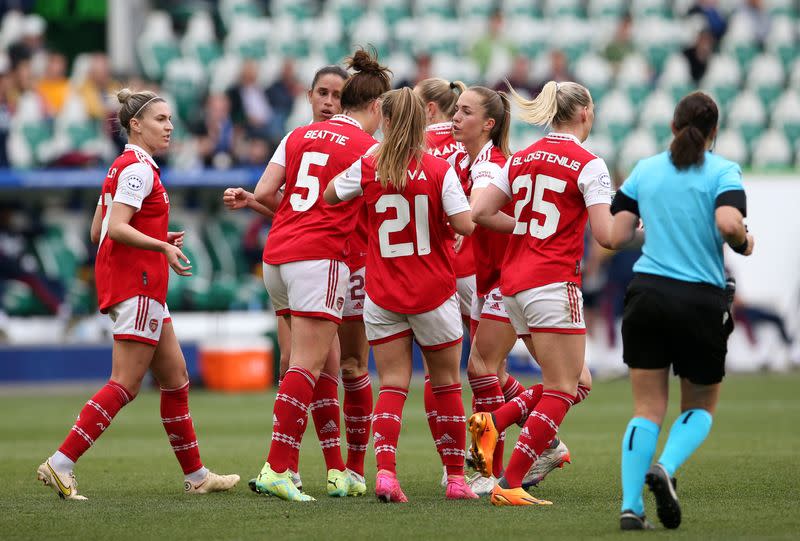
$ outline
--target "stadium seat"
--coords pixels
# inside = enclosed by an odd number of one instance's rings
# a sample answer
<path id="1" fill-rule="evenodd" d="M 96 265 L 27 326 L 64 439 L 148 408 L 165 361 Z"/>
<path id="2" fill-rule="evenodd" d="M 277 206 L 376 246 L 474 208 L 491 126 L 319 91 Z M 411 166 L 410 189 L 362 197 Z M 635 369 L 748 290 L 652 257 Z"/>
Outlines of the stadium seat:
<path id="1" fill-rule="evenodd" d="M 671 124 L 673 116 L 674 108 L 676 104 L 671 95 L 664 91 L 656 90 L 649 95 L 642 104 L 640 119 L 640 125 L 650 131 L 654 136 L 657 142 L 662 146 L 672 137 Z"/>
<path id="2" fill-rule="evenodd" d="M 763 133 L 754 143 L 752 157 L 752 163 L 754 167 L 766 169 L 784 169 L 790 166 L 792 162 L 792 148 L 782 131 L 775 129 L 770 129 Z"/>
<path id="3" fill-rule="evenodd" d="M 271 0 L 269 4 L 270 12 L 270 16 L 279 18 L 284 17 L 289 17 L 299 21 L 307 20 L 314 11 L 314 4 L 309 0 Z"/>
<path id="4" fill-rule="evenodd" d="M 505 34 L 518 48 L 520 53 L 530 58 L 534 58 L 542 53 L 547 51 L 549 47 L 549 41 L 547 33 L 547 26 L 546 21 L 539 19 L 535 19 L 521 16 L 506 20 L 506 30 Z"/>
<path id="5" fill-rule="evenodd" d="M 754 59 L 748 72 L 747 88 L 757 94 L 765 106 L 769 108 L 781 93 L 783 89 L 785 76 L 783 66 L 779 59 L 775 56 L 768 53 L 760 55 Z"/>
<path id="6" fill-rule="evenodd" d="M 518 17 L 531 18 L 542 16 L 542 1 L 522 0 L 506 0 L 501 3 L 503 12 L 506 19 L 510 21 Z"/>
<path id="7" fill-rule="evenodd" d="M 674 52 L 680 50 L 687 40 L 686 26 L 679 22 L 651 16 L 646 18 L 638 19 L 634 22 L 633 35 L 634 42 L 655 72 L 661 72 L 669 56 Z"/>
<path id="8" fill-rule="evenodd" d="M 596 128 L 582 145 L 596 155 L 603 159 L 606 163 L 613 176 L 616 160 L 616 149 L 613 141 L 609 135 Z"/>
<path id="9" fill-rule="evenodd" d="M 227 54 L 235 54 L 243 58 L 252 59 L 260 59 L 267 55 L 269 51 L 267 37 L 272 35 L 272 27 L 271 20 L 266 18 L 253 18 L 237 17 L 230 22 L 230 28 L 224 40 L 224 48 Z"/>
<path id="10" fill-rule="evenodd" d="M 581 18 L 585 16 L 583 6 L 583 2 L 580 0 L 544 0 L 543 5 L 543 13 L 545 17 L 553 19 L 568 18 Z"/>
<path id="11" fill-rule="evenodd" d="M 456 2 L 457 6 L 456 11 L 459 18 L 481 17 L 484 21 L 488 18 L 492 11 L 493 7 L 491 2 L 487 2 L 484 0 L 460 0 Z"/>
<path id="12" fill-rule="evenodd" d="M 618 141 L 622 140 L 633 127 L 635 120 L 636 112 L 630 99 L 626 93 L 616 89 L 607 94 L 602 101 L 597 105 L 596 120 L 598 127 L 607 131 L 613 140 Z"/>
<path id="13" fill-rule="evenodd" d="M 229 33 L 234 30 L 234 21 L 238 19 L 246 19 L 257 18 L 263 15 L 256 1 L 254 0 L 219 0 L 218 7 L 220 17 L 222 21 Z"/>
<path id="14" fill-rule="evenodd" d="M 196 58 L 207 70 L 222 54 L 221 48 L 216 39 L 213 20 L 210 14 L 206 11 L 197 11 L 190 18 L 188 22 L 187 29 L 181 39 L 181 49 L 184 56 Z"/>
<path id="15" fill-rule="evenodd" d="M 705 74 L 701 82 L 701 88 L 712 95 L 722 108 L 726 108 L 731 101 L 738 93 L 741 80 L 741 69 L 737 61 L 732 56 L 726 55 L 717 55 L 712 58 Z"/>
<path id="16" fill-rule="evenodd" d="M 715 141 L 712 151 L 727 159 L 735 162 L 741 165 L 747 163 L 748 157 L 748 148 L 746 142 L 739 131 L 731 129 L 720 131 Z"/>
<path id="17" fill-rule="evenodd" d="M 164 80 L 164 88 L 175 98 L 178 116 L 185 121 L 192 119 L 197 115 L 207 88 L 206 75 L 202 65 L 197 59 L 180 58 L 172 61 L 166 68 Z"/>
<path id="18" fill-rule="evenodd" d="M 411 14 L 409 3 L 407 0 L 375 0 L 372 4 L 383 17 L 387 25 L 392 27 L 401 19 L 409 17 Z"/>
<path id="19" fill-rule="evenodd" d="M 728 28 L 722 40 L 721 47 L 722 51 L 735 57 L 741 68 L 746 70 L 759 51 L 755 36 L 755 32 L 747 16 L 740 13 L 735 13 L 729 21 Z"/>
<path id="20" fill-rule="evenodd" d="M 633 54 L 627 56 L 621 63 L 617 77 L 617 87 L 625 91 L 632 102 L 636 105 L 640 104 L 650 91 L 652 76 L 651 67 L 646 59 L 640 54 Z"/>
<path id="21" fill-rule="evenodd" d="M 283 17 L 271 19 L 271 32 L 268 37 L 268 50 L 273 53 L 276 52 L 282 55 L 297 58 L 301 58 L 308 55 L 310 47 L 309 42 L 309 38 L 313 21 L 297 21 L 288 15 Z"/>
<path id="22" fill-rule="evenodd" d="M 736 97 L 730 105 L 727 125 L 732 128 L 739 130 L 747 143 L 751 145 L 764 129 L 767 117 L 765 108 L 757 95 L 751 91 L 745 90 Z"/>
<path id="23" fill-rule="evenodd" d="M 389 44 L 390 33 L 389 28 L 381 14 L 374 10 L 370 10 L 353 25 L 350 37 L 350 50 L 354 50 L 355 46 L 365 46 L 370 45 L 376 48 L 379 58 L 385 58 L 389 53 Z"/>
<path id="24" fill-rule="evenodd" d="M 453 19 L 455 17 L 455 13 L 453 3 L 449 0 L 426 0 L 424 1 L 417 1 L 413 3 L 414 7 L 413 12 L 416 17 L 424 18 L 430 16 L 440 17 L 449 19 Z"/>
<path id="25" fill-rule="evenodd" d="M 572 65 L 583 55 L 590 49 L 592 34 L 592 23 L 572 16 L 563 16 L 552 20 L 552 26 L 560 30 L 549 39 L 550 44 L 564 52 L 567 57 L 568 64 Z"/>
<path id="26" fill-rule="evenodd" d="M 153 11 L 148 14 L 143 31 L 137 38 L 136 46 L 138 59 L 146 77 L 151 80 L 161 81 L 165 73 L 165 67 L 173 60 L 180 56 L 180 50 L 172 28 L 172 20 L 168 13 L 160 11 Z"/>
<path id="27" fill-rule="evenodd" d="M 325 7 L 326 10 L 330 10 L 338 16 L 345 29 L 349 29 L 353 24 L 359 20 L 364 13 L 364 8 L 363 3 L 357 0 L 330 0 Z"/>
<path id="28" fill-rule="evenodd" d="M 776 16 L 782 15 L 783 16 L 790 16 L 797 17 L 797 4 L 792 0 L 765 0 L 764 3 L 765 7 L 771 15 Z"/>
<path id="29" fill-rule="evenodd" d="M 241 70 L 242 61 L 240 56 L 235 54 L 227 53 L 213 63 L 210 70 L 209 85 L 209 93 L 219 93 L 224 92 L 236 83 Z"/>
<path id="30" fill-rule="evenodd" d="M 797 145 L 800 141 L 800 93 L 792 88 L 786 91 L 777 99 L 772 108 L 772 114 L 771 127 L 777 129 L 782 130 L 792 145 Z"/>
<path id="31" fill-rule="evenodd" d="M 616 20 L 620 19 L 627 9 L 627 2 L 624 0 L 589 0 L 587 10 L 588 20 L 595 21 L 598 19 L 611 19 Z"/>
<path id="32" fill-rule="evenodd" d="M 34 93 L 26 93 L 20 97 L 15 115 L 11 119 L 10 131 L 7 145 L 8 157 L 12 166 L 16 168 L 28 168 L 46 164 L 46 157 L 42 157 L 40 149 L 52 136 L 51 124 L 46 121 L 40 99 Z"/>
<path id="33" fill-rule="evenodd" d="M 649 131 L 638 129 L 631 133 L 624 139 L 619 152 L 617 163 L 619 168 L 622 173 L 627 175 L 633 168 L 638 161 L 644 158 L 652 156 L 659 152 L 659 147 L 654 137 Z"/>
<path id="34" fill-rule="evenodd" d="M 670 55 L 666 61 L 662 72 L 658 80 L 658 88 L 670 94 L 674 101 L 678 101 L 693 90 L 695 86 L 691 77 L 689 65 L 686 57 L 682 54 L 677 52 Z"/>
<path id="35" fill-rule="evenodd" d="M 577 79 L 589 89 L 595 102 L 600 102 L 610 87 L 612 76 L 612 70 L 610 65 L 606 59 L 594 53 L 590 53 L 581 57 L 575 66 L 575 74 Z"/>
<path id="36" fill-rule="evenodd" d="M 671 12 L 665 0 L 637 0 L 632 2 L 631 3 L 631 13 L 635 19 L 636 18 L 660 17 L 665 18 L 671 16 Z"/>
<path id="37" fill-rule="evenodd" d="M 779 58 L 783 65 L 784 69 L 790 68 L 791 64 L 798 56 L 798 33 L 800 30 L 797 26 L 797 22 L 789 17 L 784 16 L 774 18 L 771 27 L 770 32 L 765 41 L 765 48 L 767 52 L 772 54 Z"/>

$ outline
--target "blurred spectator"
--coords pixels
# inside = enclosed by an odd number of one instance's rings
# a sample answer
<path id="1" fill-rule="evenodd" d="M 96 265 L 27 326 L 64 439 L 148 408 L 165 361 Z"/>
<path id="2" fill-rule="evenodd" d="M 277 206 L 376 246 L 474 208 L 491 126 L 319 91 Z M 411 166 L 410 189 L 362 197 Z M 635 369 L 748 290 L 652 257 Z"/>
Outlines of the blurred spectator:
<path id="1" fill-rule="evenodd" d="M 13 114 L 16 111 L 19 100 L 22 95 L 26 93 L 35 91 L 35 81 L 32 70 L 31 61 L 31 53 L 29 49 L 20 42 L 9 47 L 8 53 L 11 68 L 9 82 L 7 98 L 9 107 Z"/>
<path id="2" fill-rule="evenodd" d="M 93 119 L 103 121 L 112 115 L 116 115 L 118 104 L 116 98 L 116 92 L 122 86 L 112 78 L 108 58 L 105 53 L 95 53 L 90 58 L 85 78 L 80 84 L 78 92 L 83 100 L 87 114 Z M 131 88 L 140 88 L 139 85 Z"/>
<path id="3" fill-rule="evenodd" d="M 238 127 L 242 127 L 248 137 L 265 139 L 274 144 L 279 140 L 282 135 L 280 124 L 270 103 L 265 87 L 258 82 L 258 64 L 253 60 L 246 60 L 242 67 L 238 83 L 227 91 L 227 96 L 230 106 L 232 120 Z"/>
<path id="4" fill-rule="evenodd" d="M 718 0 L 698 0 L 687 12 L 688 15 L 701 15 L 705 18 L 705 23 L 714 38 L 715 43 L 718 43 L 727 29 L 727 22 L 725 18 L 719 10 L 718 5 Z"/>
<path id="5" fill-rule="evenodd" d="M 210 94 L 206 100 L 202 124 L 195 128 L 194 133 L 198 138 L 198 154 L 204 165 L 220 169 L 229 168 L 234 162 L 234 128 L 230 113 L 230 102 L 225 94 Z"/>
<path id="6" fill-rule="evenodd" d="M 55 116 L 60 112 L 69 93 L 69 81 L 66 76 L 67 72 L 67 62 L 66 58 L 63 54 L 55 52 L 51 52 L 47 54 L 47 60 L 44 74 L 37 84 L 37 90 L 43 101 L 46 114 L 51 117 Z"/>
<path id="7" fill-rule="evenodd" d="M 513 42 L 503 36 L 504 18 L 501 10 L 498 8 L 493 11 L 490 16 L 488 22 L 488 32 L 475 43 L 471 51 L 471 55 L 479 67 L 482 76 L 485 74 L 493 57 L 498 50 L 513 56 L 516 54 L 516 48 Z"/>
<path id="8" fill-rule="evenodd" d="M 274 126 L 277 132 L 269 137 L 273 140 L 282 138 L 285 131 L 286 121 L 291 114 L 295 99 L 299 95 L 303 92 L 303 86 L 299 81 L 295 72 L 295 65 L 293 59 L 287 58 L 283 63 L 280 76 L 267 90 L 267 98 L 275 113 Z"/>
<path id="9" fill-rule="evenodd" d="M 549 81 L 563 82 L 566 81 L 576 81 L 574 74 L 568 69 L 568 60 L 566 54 L 559 49 L 552 49 L 550 52 L 550 68 L 548 73 L 538 85 L 536 88 L 536 95 L 540 92 L 542 87 Z"/>
<path id="10" fill-rule="evenodd" d="M 513 61 L 511 71 L 504 80 L 498 81 L 494 86 L 494 90 L 499 91 L 508 91 L 510 85 L 519 93 L 528 98 L 532 98 L 536 96 L 538 90 L 532 81 L 530 71 L 531 64 L 527 57 L 522 55 L 517 55 Z"/>
<path id="11" fill-rule="evenodd" d="M 9 167 L 7 151 L 7 142 L 11 124 L 12 113 L 8 101 L 8 90 L 10 82 L 10 76 L 8 72 L 9 66 L 8 60 L 4 55 L 0 55 L 0 168 Z"/>
<path id="12" fill-rule="evenodd" d="M 425 79 L 433 77 L 432 70 L 432 58 L 429 53 L 425 52 L 416 54 L 415 58 L 416 70 L 414 75 L 410 78 L 404 79 L 397 83 L 395 88 L 399 88 L 408 87 L 413 89 L 418 83 Z"/>
<path id="13" fill-rule="evenodd" d="M 698 33 L 694 45 L 684 50 L 683 52 L 689 63 L 691 76 L 695 83 L 698 84 L 706 72 L 708 65 L 713 53 L 715 43 L 713 35 L 707 28 Z"/>
<path id="14" fill-rule="evenodd" d="M 627 56 L 635 51 L 635 46 L 632 37 L 633 23 L 630 13 L 626 13 L 620 18 L 612 39 L 605 48 L 604 53 L 605 58 L 611 63 L 618 66 L 624 59 Z"/>
<path id="15" fill-rule="evenodd" d="M 270 158 L 271 146 L 263 139 L 254 138 L 245 140 L 236 147 L 240 150 L 237 157 L 238 162 L 242 165 L 263 168 Z"/>
<path id="16" fill-rule="evenodd" d="M 37 271 L 35 258 L 27 252 L 27 247 L 30 241 L 43 232 L 41 224 L 35 221 L 28 229 L 20 226 L 14 215 L 14 204 L 4 201 L 0 206 L 0 285 L 4 284 L 9 280 L 15 280 L 27 284 L 33 293 L 52 315 L 68 310 L 66 306 L 62 307 L 64 294 L 63 285 L 49 280 Z"/>
<path id="17" fill-rule="evenodd" d="M 737 12 L 746 17 L 750 26 L 753 30 L 757 41 L 762 49 L 771 27 L 771 15 L 765 7 L 763 0 L 745 0 Z"/>
<path id="18" fill-rule="evenodd" d="M 21 36 L 21 43 L 30 51 L 31 57 L 32 70 L 36 77 L 42 76 L 45 72 L 48 59 L 47 52 L 45 46 L 45 33 L 47 26 L 45 19 L 37 14 L 30 14 L 25 16 L 22 21 Z"/>

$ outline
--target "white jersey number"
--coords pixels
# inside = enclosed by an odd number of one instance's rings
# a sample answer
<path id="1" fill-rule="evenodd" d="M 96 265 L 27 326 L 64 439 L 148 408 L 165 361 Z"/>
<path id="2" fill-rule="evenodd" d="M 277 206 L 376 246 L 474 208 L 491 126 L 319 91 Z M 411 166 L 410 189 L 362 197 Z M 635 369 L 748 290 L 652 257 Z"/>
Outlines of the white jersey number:
<path id="1" fill-rule="evenodd" d="M 408 242 L 392 244 L 389 239 L 390 233 L 401 232 L 410 222 L 410 204 L 401 194 L 387 194 L 380 197 L 376 203 L 375 208 L 377 213 L 381 214 L 392 208 L 396 209 L 397 217 L 383 222 L 378 230 L 381 257 L 388 258 L 401 257 L 413 255 L 415 251 L 414 242 Z M 417 255 L 423 256 L 431 253 L 428 217 L 428 196 L 420 194 L 414 197 L 414 211 L 417 243 L 416 250 Z"/>
<path id="2" fill-rule="evenodd" d="M 318 199 L 320 191 L 320 185 L 319 178 L 309 174 L 309 166 L 314 165 L 322 167 L 326 165 L 329 158 L 328 154 L 316 152 L 305 152 L 302 157 L 295 184 L 296 188 L 306 188 L 308 191 L 307 197 L 303 197 L 300 193 L 292 193 L 289 200 L 293 209 L 298 212 L 303 212 L 308 210 L 314 206 Z"/>
<path id="3" fill-rule="evenodd" d="M 513 234 L 524 235 L 527 231 L 533 238 L 544 239 L 555 233 L 560 219 L 560 212 L 554 203 L 542 199 L 546 189 L 558 193 L 563 193 L 567 185 L 566 181 L 546 175 L 538 174 L 535 179 L 535 189 L 533 187 L 530 175 L 523 175 L 516 178 L 512 184 L 512 190 L 515 195 L 522 189 L 526 190 L 524 197 L 515 204 L 515 219 L 516 223 Z M 520 222 L 520 216 L 525 207 L 529 202 L 533 199 L 531 210 L 545 216 L 545 221 L 541 224 L 537 218 L 531 218 L 530 222 Z"/>

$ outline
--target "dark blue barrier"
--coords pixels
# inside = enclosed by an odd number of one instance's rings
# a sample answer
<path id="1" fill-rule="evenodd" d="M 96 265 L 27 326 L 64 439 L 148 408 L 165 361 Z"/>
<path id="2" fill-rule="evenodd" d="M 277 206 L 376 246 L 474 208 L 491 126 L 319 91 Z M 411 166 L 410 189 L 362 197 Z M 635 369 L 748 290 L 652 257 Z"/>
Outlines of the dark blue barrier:
<path id="1" fill-rule="evenodd" d="M 103 180 L 107 173 L 107 169 L 94 168 L 90 169 L 56 169 L 24 170 L 0 169 L 0 190 L 5 189 L 11 190 L 15 189 L 100 188 Z M 164 169 L 161 177 L 167 187 L 216 187 L 235 186 L 250 187 L 255 185 L 263 172 L 263 168 L 248 167 L 223 170 L 203 169 L 182 171 L 180 170 Z"/>
<path id="2" fill-rule="evenodd" d="M 107 379 L 111 372 L 111 354 L 112 348 L 110 344 L 97 345 L 29 346 L 0 346 L 0 383 L 16 383 L 49 381 L 92 380 Z M 198 350 L 196 344 L 181 344 L 191 381 L 199 381 Z"/>

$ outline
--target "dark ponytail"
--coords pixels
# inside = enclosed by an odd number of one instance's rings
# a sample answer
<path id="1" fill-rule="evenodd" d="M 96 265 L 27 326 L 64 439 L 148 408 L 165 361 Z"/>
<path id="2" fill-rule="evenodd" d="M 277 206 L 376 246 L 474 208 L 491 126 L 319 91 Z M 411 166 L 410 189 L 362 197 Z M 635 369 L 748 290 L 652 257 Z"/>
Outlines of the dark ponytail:
<path id="1" fill-rule="evenodd" d="M 670 158 L 673 164 L 679 171 L 703 164 L 707 142 L 717 125 L 719 116 L 717 105 L 710 96 L 701 92 L 693 92 L 682 99 L 676 107 L 673 119 L 674 138 L 670 146 Z"/>
<path id="2" fill-rule="evenodd" d="M 346 60 L 346 66 L 356 72 L 347 79 L 342 90 L 341 104 L 344 111 L 361 109 L 391 89 L 391 71 L 378 63 L 376 50 L 368 51 L 364 49 L 357 49 L 353 55 Z"/>

